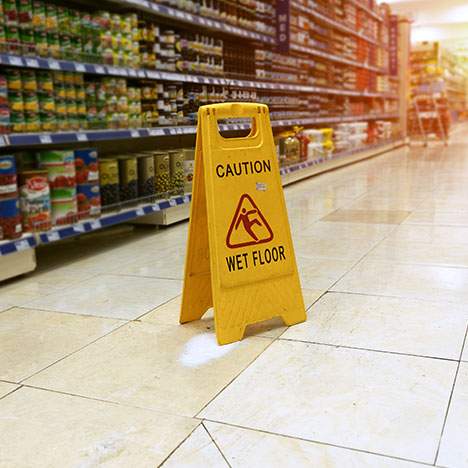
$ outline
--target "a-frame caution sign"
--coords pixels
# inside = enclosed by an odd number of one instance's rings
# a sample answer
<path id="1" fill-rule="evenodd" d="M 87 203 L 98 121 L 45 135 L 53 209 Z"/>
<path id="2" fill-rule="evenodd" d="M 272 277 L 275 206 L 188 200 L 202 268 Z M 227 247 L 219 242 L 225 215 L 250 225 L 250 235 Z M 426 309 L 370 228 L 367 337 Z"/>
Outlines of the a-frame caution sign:
<path id="1" fill-rule="evenodd" d="M 199 319 L 209 307 L 214 307 L 215 325 L 218 342 L 224 344 L 240 340 L 247 325 L 280 316 L 288 326 L 304 321 L 306 316 L 297 270 L 267 106 L 256 104 L 234 103 L 205 106 L 199 108 L 192 202 L 180 323 Z M 219 134 L 218 119 L 249 117 L 252 122 L 252 130 L 246 138 L 225 138 Z"/>

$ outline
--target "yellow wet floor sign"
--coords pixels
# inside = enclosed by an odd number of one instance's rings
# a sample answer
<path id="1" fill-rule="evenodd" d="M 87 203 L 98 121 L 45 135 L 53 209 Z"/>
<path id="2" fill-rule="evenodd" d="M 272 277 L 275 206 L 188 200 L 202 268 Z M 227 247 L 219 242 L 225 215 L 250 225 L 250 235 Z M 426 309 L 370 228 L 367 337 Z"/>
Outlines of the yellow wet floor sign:
<path id="1" fill-rule="evenodd" d="M 218 342 L 224 344 L 240 340 L 247 325 L 279 316 L 288 326 L 304 321 L 306 316 L 298 275 L 267 106 L 257 104 L 228 103 L 203 106 L 199 108 L 191 213 L 180 322 L 184 323 L 201 318 L 208 308 L 214 306 L 215 326 Z M 218 119 L 241 118 L 252 118 L 252 130 L 246 138 L 225 138 L 219 134 Z"/>

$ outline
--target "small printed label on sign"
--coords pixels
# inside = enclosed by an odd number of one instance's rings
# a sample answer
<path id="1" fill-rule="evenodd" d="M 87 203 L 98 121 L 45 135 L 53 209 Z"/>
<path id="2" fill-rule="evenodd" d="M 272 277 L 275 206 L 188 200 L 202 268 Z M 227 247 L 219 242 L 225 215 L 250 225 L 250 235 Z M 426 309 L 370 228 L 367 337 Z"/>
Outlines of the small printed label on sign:
<path id="1" fill-rule="evenodd" d="M 266 183 L 258 182 L 256 184 L 256 190 L 259 191 L 266 191 L 267 189 L 267 185 Z"/>

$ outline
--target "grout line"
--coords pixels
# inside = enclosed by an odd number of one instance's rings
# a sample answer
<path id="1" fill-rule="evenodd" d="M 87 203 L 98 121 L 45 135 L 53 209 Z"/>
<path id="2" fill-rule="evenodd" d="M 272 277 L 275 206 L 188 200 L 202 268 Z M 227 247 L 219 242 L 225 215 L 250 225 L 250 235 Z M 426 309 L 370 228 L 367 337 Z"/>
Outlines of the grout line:
<path id="1" fill-rule="evenodd" d="M 296 342 L 306 344 L 311 344 L 321 346 L 326 346 L 336 348 L 341 348 L 353 350 L 365 351 L 402 356 L 415 357 L 419 358 L 432 359 L 450 362 L 459 362 L 458 359 L 447 358 L 435 356 L 420 355 L 411 353 L 407 353 L 399 352 L 360 347 L 337 344 L 309 341 L 297 339 L 289 338 L 279 338 L 283 341 Z"/>
<path id="2" fill-rule="evenodd" d="M 178 443 L 174 449 L 170 451 L 170 453 L 165 457 L 161 463 L 157 465 L 158 467 L 159 468 L 163 466 L 178 449 L 188 440 L 198 427 L 202 426 L 202 422 L 201 422 L 197 425 L 196 425 L 190 433 Z"/>
<path id="3" fill-rule="evenodd" d="M 15 306 L 15 308 L 34 311 L 46 313 L 57 314 L 63 314 L 69 316 L 79 317 L 84 318 L 94 318 L 104 320 L 115 320 L 115 321 L 127 323 L 134 319 L 128 319 L 111 317 L 91 314 L 87 314 L 71 312 L 60 310 L 45 309 L 41 308 L 33 307 L 28 306 L 28 304 L 26 304 L 22 306 Z"/>
<path id="4" fill-rule="evenodd" d="M 411 462 L 426 466 L 434 466 L 430 463 L 412 459 L 374 452 L 367 450 L 331 443 L 313 439 L 309 439 L 304 437 L 287 435 L 288 434 L 277 433 L 263 429 L 255 428 L 232 423 L 205 418 L 203 421 L 213 422 L 221 425 L 253 432 L 256 432 L 264 434 L 292 440 L 298 440 L 323 446 L 337 448 L 360 453 L 368 454 L 384 458 L 403 461 Z"/>
<path id="5" fill-rule="evenodd" d="M 18 385 L 18 387 L 1 396 L 0 395 L 0 400 L 1 400 L 10 395 L 24 387 L 20 384 L 16 384 L 14 385 Z"/>
<path id="6" fill-rule="evenodd" d="M 202 425 L 205 430 L 209 436 L 215 446 L 225 461 L 228 467 L 231 468 L 232 468 L 232 466 L 222 451 L 215 439 L 210 432 L 203 422 L 202 421 Z"/>
<path id="7" fill-rule="evenodd" d="M 24 378 L 19 381 L 22 385 L 27 380 L 42 372 L 43 372 L 52 366 L 77 353 L 100 340 L 105 337 L 115 332 L 125 326 L 131 322 L 123 322 L 123 323 L 115 328 L 84 345 L 53 362 L 49 364 L 43 368 Z"/>
<path id="8" fill-rule="evenodd" d="M 447 406 L 443 423 L 438 444 L 437 449 L 434 460 L 434 466 L 437 462 L 437 458 L 438 458 L 444 433 L 447 421 L 452 400 L 460 367 L 465 345 L 467 340 L 468 332 L 468 325 L 466 328 L 464 339 L 460 353 L 459 359 L 454 378 Z"/>
<path id="9" fill-rule="evenodd" d="M 160 304 L 153 308 L 147 311 L 133 319 L 131 320 L 134 321 L 141 322 L 141 319 L 150 313 L 156 311 L 160 308 L 166 305 L 170 302 L 182 295 L 182 293 L 180 293 L 170 298 L 165 301 L 161 302 Z"/>
<path id="10" fill-rule="evenodd" d="M 246 370 L 275 342 L 279 338 L 270 338 L 262 337 L 267 340 L 271 340 L 271 342 L 250 362 L 231 379 L 208 401 L 203 406 L 195 415 L 194 418 L 199 418 L 199 414 L 204 411 L 207 406 L 219 396 L 220 396 L 223 391 L 228 387 Z"/>

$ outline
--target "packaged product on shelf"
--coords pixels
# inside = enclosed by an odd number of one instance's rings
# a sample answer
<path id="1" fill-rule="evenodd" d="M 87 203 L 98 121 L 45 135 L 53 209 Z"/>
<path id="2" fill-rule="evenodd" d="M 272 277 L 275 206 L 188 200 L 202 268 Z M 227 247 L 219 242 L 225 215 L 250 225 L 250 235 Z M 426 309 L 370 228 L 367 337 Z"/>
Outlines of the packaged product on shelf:
<path id="1" fill-rule="evenodd" d="M 184 169 L 185 155 L 183 150 L 169 150 L 170 165 L 171 185 L 171 193 L 175 195 L 182 195 L 184 192 Z"/>
<path id="2" fill-rule="evenodd" d="M 20 204 L 22 219 L 23 229 L 28 232 L 41 231 L 50 229 L 51 225 L 51 208 L 50 191 L 48 181 L 48 175 L 47 171 L 41 170 L 32 170 L 19 173 L 19 182 Z"/>
<path id="3" fill-rule="evenodd" d="M 296 136 L 294 131 L 286 131 L 279 134 L 277 138 L 278 143 L 279 155 L 279 160 L 281 165 L 285 165 L 294 164 L 300 161 L 300 143 Z"/>
<path id="4" fill-rule="evenodd" d="M 154 152 L 155 176 L 155 184 L 156 194 L 159 196 L 167 196 L 171 189 L 170 164 L 169 154 L 166 152 Z"/>
<path id="5" fill-rule="evenodd" d="M 78 216 L 76 192 L 76 187 L 74 190 L 75 196 L 69 197 L 67 196 L 63 198 L 59 197 L 60 192 L 55 191 L 51 191 L 52 224 L 57 225 L 71 224 L 77 221 Z M 69 195 L 68 193 L 63 195 Z"/>
<path id="6" fill-rule="evenodd" d="M 15 196 L 17 195 L 18 186 L 17 185 L 17 180 L 16 163 L 14 155 L 0 155 L 0 199 Z"/>
<path id="7" fill-rule="evenodd" d="M 76 173 L 76 178 L 77 184 L 85 184 L 99 181 L 98 153 L 96 148 L 87 148 L 85 149 L 78 149 L 74 150 L 74 157 Z"/>
<path id="8" fill-rule="evenodd" d="M 19 201 L 17 195 L 8 197 L 0 198 L 0 240 L 5 239 L 14 239 L 20 237 L 22 233 L 21 218 L 19 207 Z"/>
<path id="9" fill-rule="evenodd" d="M 137 154 L 138 174 L 138 194 L 139 198 L 145 197 L 149 197 L 155 194 L 155 175 L 154 158 L 152 152 Z"/>
<path id="10" fill-rule="evenodd" d="M 194 166 L 195 150 L 191 148 L 186 148 L 182 150 L 184 154 L 184 193 L 192 193 L 192 186 L 194 174 Z"/>
<path id="11" fill-rule="evenodd" d="M 47 150 L 38 152 L 38 162 L 40 169 L 47 169 L 49 183 L 53 197 L 53 190 L 69 187 L 74 188 L 76 185 L 76 176 L 74 158 L 74 154 L 72 150 Z"/>
<path id="12" fill-rule="evenodd" d="M 10 111 L 8 101 L 8 93 L 7 80 L 5 75 L 1 74 L 0 77 L 0 133 L 7 133 L 10 129 Z"/>
<path id="13" fill-rule="evenodd" d="M 128 156 L 122 156 L 118 157 L 120 190 L 120 202 L 132 200 L 138 198 L 138 173 L 137 160 L 136 156 L 130 155 Z"/>
<path id="14" fill-rule="evenodd" d="M 120 200 L 119 191 L 119 167 L 117 159 L 109 159 L 99 159 L 99 176 L 101 196 L 102 207 L 118 204 Z"/>
<path id="15" fill-rule="evenodd" d="M 88 217 L 96 217 L 100 215 L 101 211 L 101 206 L 100 187 L 98 181 L 93 183 L 86 183 L 77 185 L 77 196 L 78 214 L 78 218 L 80 219 Z"/>

